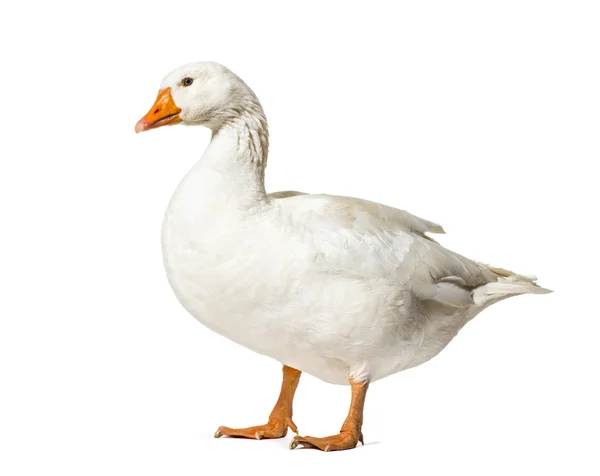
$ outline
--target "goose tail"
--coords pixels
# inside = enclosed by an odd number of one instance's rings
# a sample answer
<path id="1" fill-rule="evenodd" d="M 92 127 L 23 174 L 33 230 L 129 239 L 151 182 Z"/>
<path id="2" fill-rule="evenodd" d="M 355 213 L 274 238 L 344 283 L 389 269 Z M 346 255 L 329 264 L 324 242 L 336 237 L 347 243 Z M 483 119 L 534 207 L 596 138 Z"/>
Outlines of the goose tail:
<path id="1" fill-rule="evenodd" d="M 551 290 L 540 286 L 536 283 L 536 277 L 517 274 L 503 269 L 487 266 L 488 269 L 497 276 L 497 281 L 491 282 L 476 288 L 472 291 L 472 298 L 474 303 L 479 306 L 486 306 L 494 303 L 509 297 L 525 294 L 544 294 L 551 293 Z"/>

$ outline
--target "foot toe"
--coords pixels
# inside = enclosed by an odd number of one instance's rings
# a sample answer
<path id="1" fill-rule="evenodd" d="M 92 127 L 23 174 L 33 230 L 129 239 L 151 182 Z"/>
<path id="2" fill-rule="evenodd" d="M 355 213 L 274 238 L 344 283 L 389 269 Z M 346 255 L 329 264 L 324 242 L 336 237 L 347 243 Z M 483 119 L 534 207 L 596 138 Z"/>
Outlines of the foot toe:
<path id="1" fill-rule="evenodd" d="M 289 446 L 290 449 L 294 449 L 300 446 L 308 448 L 318 449 L 326 452 L 349 449 L 355 448 L 359 440 L 358 437 L 353 434 L 340 434 L 322 438 L 310 437 L 311 436 L 303 437 L 297 436 L 292 439 Z"/>
<path id="2" fill-rule="evenodd" d="M 284 437 L 287 433 L 287 425 L 280 422 L 271 422 L 264 425 L 246 428 L 234 429 L 223 426 L 219 427 L 214 436 L 216 438 L 223 436 L 261 440 L 262 439 L 272 439 Z"/>

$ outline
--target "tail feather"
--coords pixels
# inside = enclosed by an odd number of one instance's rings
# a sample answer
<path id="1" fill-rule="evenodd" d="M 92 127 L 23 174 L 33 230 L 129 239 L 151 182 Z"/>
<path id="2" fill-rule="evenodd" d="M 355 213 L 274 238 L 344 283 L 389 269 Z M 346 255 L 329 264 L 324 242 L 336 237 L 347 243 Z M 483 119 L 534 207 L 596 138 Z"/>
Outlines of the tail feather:
<path id="1" fill-rule="evenodd" d="M 526 276 L 512 273 L 503 269 L 490 267 L 489 269 L 499 277 L 497 281 L 488 283 L 473 290 L 472 295 L 473 302 L 477 305 L 482 306 L 488 305 L 509 297 L 524 294 L 542 294 L 551 293 L 552 291 L 537 285 L 535 276 Z"/>
<path id="2" fill-rule="evenodd" d="M 418 299 L 425 301 L 434 301 L 444 305 L 456 308 L 485 307 L 506 298 L 523 294 L 542 294 L 551 293 L 551 290 L 539 286 L 536 282 L 536 277 L 517 274 L 501 268 L 495 268 L 484 264 L 480 264 L 487 272 L 488 282 L 471 288 L 464 279 L 458 276 L 446 276 L 433 283 L 413 283 L 412 289 Z"/>

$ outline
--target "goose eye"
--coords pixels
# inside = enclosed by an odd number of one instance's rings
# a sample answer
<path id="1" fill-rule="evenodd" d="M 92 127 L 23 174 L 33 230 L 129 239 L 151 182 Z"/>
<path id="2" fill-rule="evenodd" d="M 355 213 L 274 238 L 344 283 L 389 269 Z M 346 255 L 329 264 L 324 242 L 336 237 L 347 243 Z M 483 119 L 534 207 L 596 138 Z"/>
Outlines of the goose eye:
<path id="1" fill-rule="evenodd" d="M 188 77 L 187 77 L 183 79 L 181 85 L 182 83 L 182 86 L 186 87 L 190 86 L 193 82 L 193 79 Z"/>

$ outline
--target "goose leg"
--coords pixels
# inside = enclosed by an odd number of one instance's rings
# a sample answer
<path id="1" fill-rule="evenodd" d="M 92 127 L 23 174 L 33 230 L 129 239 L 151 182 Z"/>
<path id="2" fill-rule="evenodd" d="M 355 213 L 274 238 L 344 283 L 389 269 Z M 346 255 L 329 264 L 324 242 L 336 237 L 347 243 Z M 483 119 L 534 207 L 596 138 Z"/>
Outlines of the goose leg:
<path id="1" fill-rule="evenodd" d="M 354 382 L 350 379 L 352 393 L 352 397 L 348 415 L 341 429 L 339 434 L 322 438 L 311 437 L 309 436 L 305 437 L 295 436 L 290 444 L 290 449 L 295 449 L 299 444 L 305 447 L 328 451 L 350 449 L 354 448 L 359 441 L 364 445 L 361 427 L 362 427 L 364 403 L 368 386 L 368 382 Z"/>
<path id="2" fill-rule="evenodd" d="M 288 366 L 283 366 L 283 378 L 280 395 L 271 413 L 267 424 L 253 427 L 238 429 L 234 429 L 223 426 L 219 427 L 214 436 L 217 438 L 224 436 L 237 437 L 255 439 L 267 439 L 284 437 L 287 433 L 288 426 L 297 434 L 297 428 L 292 419 L 292 406 L 294 395 L 300 379 L 301 372 Z"/>

